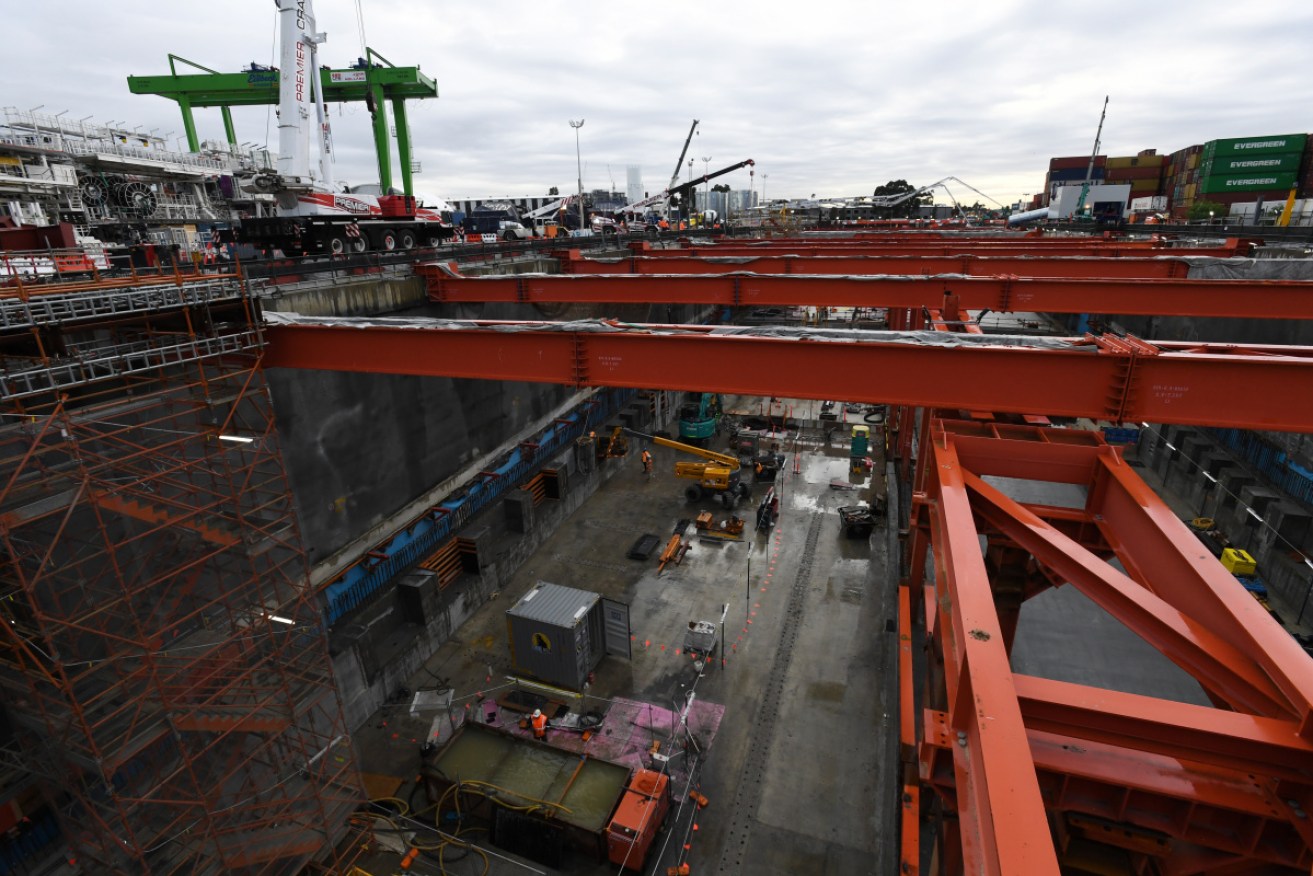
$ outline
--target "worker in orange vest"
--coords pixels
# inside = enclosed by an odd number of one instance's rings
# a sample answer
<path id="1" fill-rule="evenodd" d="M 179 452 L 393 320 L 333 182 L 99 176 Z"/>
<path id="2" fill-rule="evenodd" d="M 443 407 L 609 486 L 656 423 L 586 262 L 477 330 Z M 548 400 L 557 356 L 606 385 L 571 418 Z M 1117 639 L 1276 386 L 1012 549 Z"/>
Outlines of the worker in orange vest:
<path id="1" fill-rule="evenodd" d="M 651 479 L 653 472 L 653 458 L 651 452 L 644 448 L 641 455 L 643 470 L 647 478 Z"/>
<path id="2" fill-rule="evenodd" d="M 535 709 L 532 715 L 531 722 L 535 738 L 540 739 L 544 739 L 547 725 L 547 718 L 540 709 Z"/>

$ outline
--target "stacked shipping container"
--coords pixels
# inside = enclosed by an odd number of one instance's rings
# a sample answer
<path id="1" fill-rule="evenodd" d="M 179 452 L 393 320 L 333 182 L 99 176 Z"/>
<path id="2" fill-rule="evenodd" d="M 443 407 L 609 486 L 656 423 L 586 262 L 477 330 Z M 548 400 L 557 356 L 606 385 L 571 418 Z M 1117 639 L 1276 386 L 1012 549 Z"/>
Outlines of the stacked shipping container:
<path id="1" fill-rule="evenodd" d="M 1271 202 L 1283 201 L 1292 189 L 1298 187 L 1307 138 L 1303 133 L 1214 140 L 1204 145 L 1197 197 L 1225 205 L 1258 201 Z"/>
<path id="2" fill-rule="evenodd" d="M 1156 155 L 1156 150 L 1149 149 L 1141 152 L 1135 156 L 1109 158 L 1107 162 L 1106 183 L 1129 184 L 1132 190 L 1132 198 L 1154 196 L 1162 193 L 1163 172 L 1166 164 L 1166 156 Z"/>
<path id="3" fill-rule="evenodd" d="M 1091 160 L 1089 156 L 1077 156 L 1053 158 L 1050 160 L 1049 171 L 1046 176 L 1044 190 L 1045 204 L 1049 203 L 1056 187 L 1084 183 L 1088 172 L 1091 182 L 1102 182 L 1105 176 L 1107 156 L 1099 155 L 1094 157 L 1094 167 L 1090 167 Z"/>
<path id="4" fill-rule="evenodd" d="M 1303 133 L 1213 140 L 1206 144 L 1189 146 L 1162 157 L 1151 149 L 1127 157 L 1096 157 L 1093 179 L 1108 184 L 1130 184 L 1133 198 L 1161 195 L 1167 197 L 1173 219 L 1184 221 L 1193 202 L 1204 199 L 1226 206 L 1260 200 L 1270 204 L 1285 199 L 1293 187 L 1301 197 L 1313 196 L 1313 139 Z M 1087 157 L 1051 158 L 1044 191 L 1051 194 L 1055 186 L 1083 182 L 1089 162 Z"/>

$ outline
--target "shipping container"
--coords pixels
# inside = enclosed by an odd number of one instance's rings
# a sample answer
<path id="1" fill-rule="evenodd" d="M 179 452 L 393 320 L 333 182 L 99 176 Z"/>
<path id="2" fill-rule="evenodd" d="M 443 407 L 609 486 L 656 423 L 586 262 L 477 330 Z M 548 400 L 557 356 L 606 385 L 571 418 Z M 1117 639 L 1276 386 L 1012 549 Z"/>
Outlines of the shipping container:
<path id="1" fill-rule="evenodd" d="M 1214 194 L 1232 192 L 1249 192 L 1279 190 L 1287 190 L 1297 186 L 1297 175 L 1291 171 L 1282 173 L 1262 173 L 1225 176 L 1211 176 L 1203 179 L 1198 190 L 1205 194 Z"/>
<path id="2" fill-rule="evenodd" d="M 1125 180 L 1148 179 L 1157 180 L 1161 178 L 1161 167 L 1124 167 L 1122 168 L 1109 168 L 1106 173 L 1106 179 L 1110 181 L 1115 180 Z"/>
<path id="3" fill-rule="evenodd" d="M 506 612 L 508 640 L 512 664 L 516 671 L 550 684 L 578 691 L 606 653 L 616 653 L 628 657 L 629 641 L 627 606 L 601 597 L 596 593 L 541 581 Z"/>
<path id="4" fill-rule="evenodd" d="M 1193 199 L 1196 193 L 1197 187 L 1196 183 L 1190 183 L 1184 186 L 1184 199 Z"/>
<path id="5" fill-rule="evenodd" d="M 1194 169 L 1198 167 L 1200 163 L 1200 153 L 1195 153 L 1187 156 L 1186 167 L 1190 169 Z"/>
<path id="6" fill-rule="evenodd" d="M 1300 168 L 1303 156 L 1301 152 L 1286 154 L 1267 154 L 1251 156 L 1240 156 L 1218 157 L 1205 162 L 1200 171 L 1206 176 L 1217 176 L 1260 173 L 1289 172 L 1297 172 Z"/>
<path id="7" fill-rule="evenodd" d="M 1131 191 L 1137 195 L 1141 195 L 1147 193 L 1157 193 L 1160 189 L 1160 181 L 1156 179 L 1148 179 L 1144 180 L 1130 180 Z"/>
<path id="8" fill-rule="evenodd" d="M 1212 148 L 1208 156 L 1213 158 L 1246 155 L 1279 154 L 1302 151 L 1308 135 L 1300 133 L 1251 137 L 1220 139 L 1205 145 Z"/>
<path id="9" fill-rule="evenodd" d="M 1085 181 L 1088 167 L 1062 169 L 1050 171 L 1049 182 L 1062 182 Z M 1094 167 L 1091 178 L 1097 180 L 1103 179 L 1105 174 L 1104 167 Z"/>
<path id="10" fill-rule="evenodd" d="M 1145 196 L 1132 199 L 1129 205 L 1130 210 L 1139 212 L 1148 211 L 1162 211 L 1167 209 L 1167 198 L 1164 196 Z"/>
<path id="11" fill-rule="evenodd" d="M 1274 190 L 1270 191 L 1232 192 L 1226 193 L 1204 194 L 1198 199 L 1222 205 L 1228 207 L 1235 204 L 1252 204 L 1261 199 L 1266 206 L 1283 203 L 1288 196 L 1288 190 Z"/>
<path id="12" fill-rule="evenodd" d="M 1166 164 L 1164 155 L 1142 155 L 1123 157 L 1109 157 L 1105 166 L 1110 170 L 1114 168 L 1144 168 L 1148 167 L 1161 168 Z"/>
<path id="13" fill-rule="evenodd" d="M 1051 158 L 1049 168 L 1051 171 L 1058 170 L 1068 170 L 1078 168 L 1083 169 L 1087 168 L 1090 162 L 1090 156 L 1073 156 L 1065 157 Z M 1107 160 L 1106 156 L 1100 155 L 1095 157 L 1095 166 L 1100 167 L 1104 166 Z"/>

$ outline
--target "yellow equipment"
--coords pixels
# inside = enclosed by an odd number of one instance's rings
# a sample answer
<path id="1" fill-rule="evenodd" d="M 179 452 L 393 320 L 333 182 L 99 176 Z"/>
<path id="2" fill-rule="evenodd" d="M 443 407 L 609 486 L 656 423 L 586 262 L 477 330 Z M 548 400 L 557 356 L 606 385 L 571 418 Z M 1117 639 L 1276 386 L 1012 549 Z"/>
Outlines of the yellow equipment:
<path id="1" fill-rule="evenodd" d="M 1256 570 L 1256 561 L 1246 551 L 1236 548 L 1228 548 L 1222 551 L 1221 560 L 1222 565 L 1233 575 L 1253 575 Z"/>
<path id="2" fill-rule="evenodd" d="M 599 457 L 614 458 L 626 456 L 628 448 L 628 441 L 623 432 L 623 427 L 616 426 L 607 440 L 599 445 L 598 452 Z"/>
<path id="3" fill-rule="evenodd" d="M 696 482 L 685 487 L 684 494 L 688 502 L 695 502 L 701 499 L 705 492 L 718 493 L 726 509 L 733 509 L 740 499 L 747 498 L 750 492 L 747 484 L 741 481 L 741 464 L 737 456 L 720 453 L 669 439 L 645 434 L 631 429 L 625 429 L 629 434 L 652 441 L 656 444 L 704 458 L 704 462 L 677 462 L 675 466 L 675 476 Z"/>

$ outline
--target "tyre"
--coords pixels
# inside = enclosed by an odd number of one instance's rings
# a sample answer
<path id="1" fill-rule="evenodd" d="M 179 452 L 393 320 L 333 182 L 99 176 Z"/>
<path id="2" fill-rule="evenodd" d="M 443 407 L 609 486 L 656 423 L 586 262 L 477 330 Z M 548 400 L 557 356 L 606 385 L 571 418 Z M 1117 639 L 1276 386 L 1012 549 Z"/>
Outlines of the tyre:
<path id="1" fill-rule="evenodd" d="M 748 484 L 741 482 L 736 485 L 736 490 L 739 497 L 745 499 L 749 498 L 750 494 L 750 488 Z"/>
<path id="2" fill-rule="evenodd" d="M 721 495 L 722 503 L 727 511 L 732 511 L 737 507 L 739 499 L 732 491 L 726 491 Z"/>
<path id="3" fill-rule="evenodd" d="M 324 251 L 333 256 L 337 256 L 344 255 L 347 250 L 347 244 L 345 238 L 335 235 L 326 239 L 324 245 Z"/>
<path id="4" fill-rule="evenodd" d="M 442 238 L 438 236 L 429 236 L 427 239 L 427 246 L 431 248 L 436 248 L 444 244 L 444 242 Z"/>
<path id="5" fill-rule="evenodd" d="M 508 242 L 516 241 L 516 237 L 514 233 L 508 230 L 503 233 L 503 239 Z"/>
<path id="6" fill-rule="evenodd" d="M 379 233 L 378 240 L 378 249 L 382 251 L 395 251 L 398 246 L 398 240 L 396 232 L 390 228 Z"/>
<path id="7" fill-rule="evenodd" d="M 416 244 L 416 239 L 414 233 L 410 231 L 402 231 L 399 235 L 398 240 L 399 248 L 405 250 L 410 250 L 415 248 Z"/>
<path id="8" fill-rule="evenodd" d="M 368 248 L 368 241 L 362 236 L 348 239 L 347 246 L 349 251 L 357 254 L 366 252 Z"/>
<path id="9" fill-rule="evenodd" d="M 702 496 L 702 488 L 698 485 L 690 485 L 685 488 L 684 493 L 686 500 L 691 503 L 699 501 Z"/>

